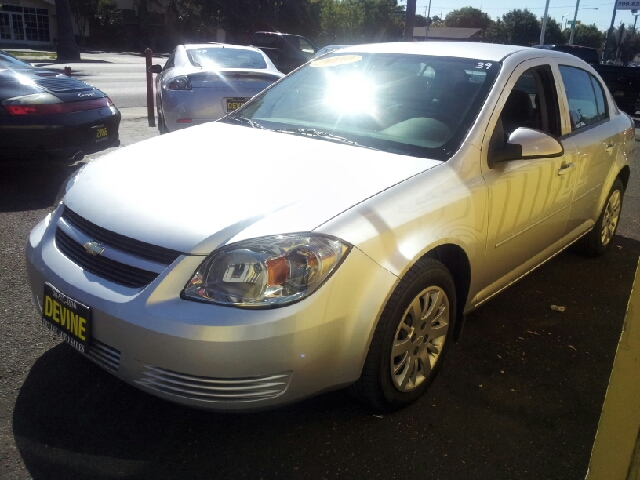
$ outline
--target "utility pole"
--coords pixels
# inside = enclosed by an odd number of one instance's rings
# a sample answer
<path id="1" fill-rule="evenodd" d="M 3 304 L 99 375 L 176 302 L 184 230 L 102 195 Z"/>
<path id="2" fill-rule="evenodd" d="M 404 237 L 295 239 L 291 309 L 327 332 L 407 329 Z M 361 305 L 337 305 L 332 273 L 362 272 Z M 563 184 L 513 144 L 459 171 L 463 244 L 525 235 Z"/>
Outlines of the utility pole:
<path id="1" fill-rule="evenodd" d="M 548 9 L 550 1 L 551 0 L 546 0 L 546 4 L 545 6 L 543 20 L 541 29 L 540 40 L 540 45 L 544 45 L 545 29 L 546 31 Z"/>
<path id="2" fill-rule="evenodd" d="M 611 23 L 607 33 L 607 36 L 605 41 L 605 45 L 603 57 L 603 61 L 607 61 L 609 58 L 609 54 L 610 48 L 609 50 L 610 40 L 611 38 L 613 33 L 614 25 L 616 14 L 616 3 L 614 3 Z"/>
<path id="3" fill-rule="evenodd" d="M 425 41 L 427 40 L 428 32 L 431 24 L 430 15 L 431 4 L 431 0 L 429 0 L 429 3 L 427 8 L 425 18 L 426 16 L 425 36 Z"/>
<path id="4" fill-rule="evenodd" d="M 569 45 L 573 45 L 573 42 L 575 33 L 576 23 L 579 6 L 580 0 L 576 0 L 576 6 L 574 14 L 573 22 L 571 28 L 570 38 L 569 41 Z"/>
<path id="5" fill-rule="evenodd" d="M 404 33 L 405 41 L 412 42 L 413 40 L 413 30 L 415 22 L 416 4 L 416 0 L 407 0 L 406 12 L 405 25 L 405 31 Z"/>

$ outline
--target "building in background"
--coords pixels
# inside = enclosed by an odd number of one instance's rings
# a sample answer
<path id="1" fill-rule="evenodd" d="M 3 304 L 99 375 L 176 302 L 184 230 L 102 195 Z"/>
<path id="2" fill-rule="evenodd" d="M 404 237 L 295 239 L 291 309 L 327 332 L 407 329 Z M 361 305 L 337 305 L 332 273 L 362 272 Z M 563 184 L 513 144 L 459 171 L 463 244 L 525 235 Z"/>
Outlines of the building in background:
<path id="1" fill-rule="evenodd" d="M 53 47 L 56 36 L 56 15 L 55 0 L 0 0 L 0 48 L 24 48 Z"/>
<path id="2" fill-rule="evenodd" d="M 413 41 L 459 41 L 482 42 L 482 29 L 478 28 L 450 27 L 430 27 L 427 35 L 426 28 L 428 27 L 414 27 L 413 32 Z"/>

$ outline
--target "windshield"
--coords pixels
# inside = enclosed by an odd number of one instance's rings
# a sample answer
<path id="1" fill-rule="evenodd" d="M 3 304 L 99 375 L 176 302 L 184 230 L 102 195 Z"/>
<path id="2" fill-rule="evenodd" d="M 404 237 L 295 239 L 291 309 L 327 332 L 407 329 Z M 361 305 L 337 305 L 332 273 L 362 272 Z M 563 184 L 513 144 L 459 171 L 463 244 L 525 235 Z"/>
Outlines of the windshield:
<path id="1" fill-rule="evenodd" d="M 276 130 L 312 129 L 347 139 L 359 145 L 402 154 L 446 160 L 457 150 L 479 111 L 500 67 L 499 63 L 468 59 L 401 54 L 337 53 L 316 60 L 282 80 L 247 104 L 244 108 L 229 116 L 231 120 L 250 119 L 245 124 Z"/>
<path id="2" fill-rule="evenodd" d="M 187 54 L 192 64 L 199 67 L 216 69 L 225 68 L 237 68 L 266 69 L 267 65 L 262 54 L 254 50 L 231 48 L 218 48 L 208 48 L 188 49 Z"/>

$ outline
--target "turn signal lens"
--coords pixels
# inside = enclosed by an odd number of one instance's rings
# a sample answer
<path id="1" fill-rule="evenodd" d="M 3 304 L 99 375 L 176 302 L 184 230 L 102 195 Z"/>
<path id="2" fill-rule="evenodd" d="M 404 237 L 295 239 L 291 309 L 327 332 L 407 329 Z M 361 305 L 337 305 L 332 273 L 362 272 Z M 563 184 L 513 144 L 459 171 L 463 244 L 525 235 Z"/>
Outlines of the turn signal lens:
<path id="1" fill-rule="evenodd" d="M 182 292 L 182 298 L 233 306 L 253 308 L 282 306 L 292 303 L 310 295 L 326 281 L 348 254 L 351 246 L 334 237 L 308 233 L 276 236 L 251 239 L 227 246 L 213 252 L 200 266 Z"/>

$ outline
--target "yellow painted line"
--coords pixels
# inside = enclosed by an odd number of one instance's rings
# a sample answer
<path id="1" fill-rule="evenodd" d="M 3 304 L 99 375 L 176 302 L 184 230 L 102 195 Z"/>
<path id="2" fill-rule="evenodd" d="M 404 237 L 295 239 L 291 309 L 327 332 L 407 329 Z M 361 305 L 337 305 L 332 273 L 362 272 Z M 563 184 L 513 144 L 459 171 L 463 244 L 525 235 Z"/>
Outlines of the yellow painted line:
<path id="1" fill-rule="evenodd" d="M 639 263 L 630 297 L 622 333 L 618 346 L 592 453 L 586 480 L 640 480 L 640 265 Z"/>

